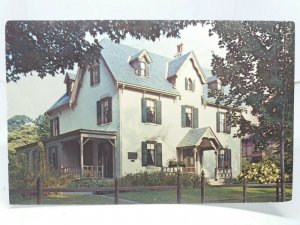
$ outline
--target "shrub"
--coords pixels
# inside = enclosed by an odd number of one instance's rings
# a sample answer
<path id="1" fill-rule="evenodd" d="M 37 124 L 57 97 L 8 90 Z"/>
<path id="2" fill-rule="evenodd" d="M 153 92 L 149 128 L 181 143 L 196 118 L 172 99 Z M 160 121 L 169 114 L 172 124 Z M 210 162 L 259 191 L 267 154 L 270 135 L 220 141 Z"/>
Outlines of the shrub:
<path id="1" fill-rule="evenodd" d="M 86 178 L 88 179 L 75 180 L 71 182 L 68 186 L 70 188 L 86 188 L 103 187 L 110 187 L 114 186 L 114 181 L 112 180 L 94 179 L 92 179 Z"/>

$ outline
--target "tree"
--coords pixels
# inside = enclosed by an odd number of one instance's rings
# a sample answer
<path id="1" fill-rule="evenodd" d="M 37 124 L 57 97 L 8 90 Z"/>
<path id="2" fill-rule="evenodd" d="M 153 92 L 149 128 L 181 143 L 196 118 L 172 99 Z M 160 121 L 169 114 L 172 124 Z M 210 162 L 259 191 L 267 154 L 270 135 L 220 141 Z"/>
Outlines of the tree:
<path id="1" fill-rule="evenodd" d="M 39 139 L 43 139 L 51 137 L 50 136 L 50 122 L 48 117 L 44 115 L 40 115 L 33 121 L 37 128 L 37 133 L 39 137 Z"/>
<path id="2" fill-rule="evenodd" d="M 211 26 L 210 35 L 216 34 L 220 37 L 219 46 L 222 48 L 226 48 L 227 52 L 225 57 L 214 54 L 212 62 L 213 74 L 216 74 L 223 84 L 229 86 L 229 93 L 215 93 L 218 103 L 236 106 L 246 105 L 252 108 L 251 112 L 258 120 L 258 124 L 254 124 L 234 112 L 230 112 L 232 126 L 240 125 L 239 132 L 235 135 L 239 137 L 252 133 L 256 134 L 256 139 L 264 146 L 269 139 L 277 141 L 280 145 L 281 190 L 282 195 L 280 200 L 284 201 L 284 179 L 285 165 L 284 160 L 285 148 L 291 148 L 293 140 L 294 73 L 294 54 L 295 34 L 294 23 L 290 22 L 265 22 L 243 21 L 236 22 L 228 21 L 207 21 Z"/>
<path id="3" fill-rule="evenodd" d="M 32 121 L 33 120 L 29 117 L 25 115 L 16 115 L 12 117 L 8 120 L 8 131 L 10 131 L 18 129 L 22 126 L 28 123 L 31 123 Z"/>
<path id="4" fill-rule="evenodd" d="M 101 47 L 97 39 L 97 35 L 107 34 L 110 39 L 118 43 L 128 35 L 138 39 L 143 38 L 154 41 L 162 35 L 169 37 L 180 37 L 180 30 L 190 25 L 196 25 L 200 21 L 122 21 L 118 20 L 112 21 L 105 21 L 8 21 L 6 24 L 6 76 L 7 82 L 20 80 L 20 74 L 27 74 L 36 71 L 39 77 L 43 78 L 48 74 L 54 76 L 59 73 L 63 73 L 68 69 L 73 70 L 76 63 L 80 68 L 90 64 L 99 59 Z M 93 41 L 88 41 L 87 36 L 88 34 L 93 37 Z"/>

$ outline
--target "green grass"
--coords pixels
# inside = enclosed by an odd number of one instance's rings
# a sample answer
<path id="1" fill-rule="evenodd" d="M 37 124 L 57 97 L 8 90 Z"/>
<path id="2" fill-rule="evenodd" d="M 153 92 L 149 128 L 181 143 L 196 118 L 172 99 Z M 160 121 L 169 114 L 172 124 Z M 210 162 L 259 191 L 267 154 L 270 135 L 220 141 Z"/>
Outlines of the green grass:
<path id="1" fill-rule="evenodd" d="M 120 193 L 120 198 L 147 204 L 156 204 L 167 203 L 169 204 L 176 203 L 177 199 L 176 194 L 176 190 L 169 190 L 167 191 L 158 191 L 136 192 Z M 224 187 L 220 188 L 208 187 L 205 191 L 205 202 L 210 203 L 216 203 L 241 202 L 243 201 L 242 188 L 240 187 Z M 246 195 L 247 202 L 276 202 L 275 188 L 248 188 Z M 200 189 L 195 189 L 190 188 L 182 190 L 182 203 L 195 204 L 200 202 Z M 291 199 L 292 188 L 287 188 L 286 190 L 287 196 L 286 201 Z"/>
<path id="2" fill-rule="evenodd" d="M 114 195 L 110 194 L 105 197 L 98 195 L 88 195 L 66 194 L 59 193 L 45 196 L 43 200 L 43 204 L 53 205 L 51 204 L 59 205 L 82 204 L 94 205 L 95 204 L 114 204 Z M 129 203 L 121 200 L 127 200 L 139 203 L 148 204 L 173 204 L 177 202 L 176 189 L 172 190 L 162 191 L 154 191 L 132 192 L 120 193 L 120 204 Z M 205 203 L 235 203 L 243 201 L 242 194 L 242 187 L 207 187 L 205 190 Z M 275 188 L 247 188 L 246 198 L 248 202 L 275 202 Z M 182 190 L 182 203 L 193 204 L 198 204 L 200 201 L 200 190 L 198 189 L 187 188 L 187 189 Z M 18 195 L 11 195 L 10 197 L 11 204 L 32 205 L 36 204 L 36 198 L 33 196 L 29 198 L 25 198 Z M 292 188 L 286 188 L 286 200 L 291 200 Z"/>
<path id="3" fill-rule="evenodd" d="M 106 198 L 101 196 L 89 195 L 64 194 L 50 194 L 52 195 L 44 196 L 42 204 L 47 205 L 67 205 L 78 204 L 83 205 L 81 204 L 91 205 L 114 204 L 114 199 L 112 198 Z M 18 195 L 19 196 L 11 196 L 10 200 L 11 204 L 28 205 L 35 205 L 36 203 L 36 197 L 34 196 L 27 198 L 22 197 Z"/>

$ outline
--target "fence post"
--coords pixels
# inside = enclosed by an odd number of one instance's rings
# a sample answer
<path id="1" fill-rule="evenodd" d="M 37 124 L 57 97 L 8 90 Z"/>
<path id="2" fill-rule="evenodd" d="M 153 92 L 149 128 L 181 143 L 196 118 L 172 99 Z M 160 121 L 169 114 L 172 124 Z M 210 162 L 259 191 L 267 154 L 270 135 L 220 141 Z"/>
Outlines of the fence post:
<path id="1" fill-rule="evenodd" d="M 246 201 L 246 180 L 247 179 L 243 178 L 243 203 L 247 202 Z"/>
<path id="2" fill-rule="evenodd" d="M 38 177 L 36 183 L 37 200 L 37 203 L 38 205 L 42 203 L 43 199 L 43 187 L 42 182 L 40 177 Z"/>
<path id="3" fill-rule="evenodd" d="M 203 170 L 202 170 L 200 178 L 200 184 L 201 194 L 200 198 L 201 196 L 200 201 L 202 205 L 205 201 L 204 199 L 205 197 L 205 192 L 204 194 L 205 188 L 205 175 Z"/>
<path id="4" fill-rule="evenodd" d="M 182 203 L 181 193 L 182 187 L 182 174 L 180 169 L 178 169 L 177 174 L 177 203 L 180 204 Z"/>
<path id="5" fill-rule="evenodd" d="M 116 176 L 115 181 L 115 199 L 114 197 L 115 204 L 119 204 L 119 180 Z"/>
<path id="6" fill-rule="evenodd" d="M 279 189 L 280 183 L 278 178 L 276 181 L 276 202 L 279 202 L 279 197 L 280 199 L 279 193 Z"/>

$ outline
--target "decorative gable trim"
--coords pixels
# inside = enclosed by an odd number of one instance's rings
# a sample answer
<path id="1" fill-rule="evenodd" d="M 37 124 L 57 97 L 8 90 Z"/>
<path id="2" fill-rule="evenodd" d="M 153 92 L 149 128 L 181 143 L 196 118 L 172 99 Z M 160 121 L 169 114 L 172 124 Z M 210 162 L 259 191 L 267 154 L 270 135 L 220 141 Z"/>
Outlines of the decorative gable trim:
<path id="1" fill-rule="evenodd" d="M 85 68 L 79 68 L 77 72 L 75 81 L 74 85 L 70 98 L 69 105 L 70 107 L 76 103 L 77 98 L 81 84 L 83 76 L 86 70 Z"/>
<path id="2" fill-rule="evenodd" d="M 145 59 L 148 64 L 152 63 L 152 60 L 148 52 L 145 49 L 143 50 L 135 55 L 134 55 L 129 58 L 129 62 L 130 64 L 135 61 L 140 60 L 144 58 L 145 58 Z"/>

